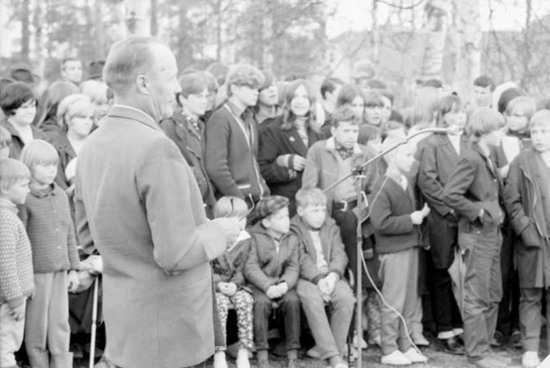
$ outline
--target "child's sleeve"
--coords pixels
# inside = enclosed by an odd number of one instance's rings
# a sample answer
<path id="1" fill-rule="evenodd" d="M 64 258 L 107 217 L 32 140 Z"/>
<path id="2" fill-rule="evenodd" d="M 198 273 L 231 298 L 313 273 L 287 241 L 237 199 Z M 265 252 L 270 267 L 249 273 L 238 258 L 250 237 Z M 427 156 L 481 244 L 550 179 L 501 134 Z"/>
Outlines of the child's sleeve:
<path id="1" fill-rule="evenodd" d="M 75 193 L 73 198 L 75 209 L 75 216 L 76 232 L 75 236 L 83 252 L 89 255 L 95 253 L 96 249 L 92 237 L 86 212 L 82 199 L 80 186 L 79 175 L 76 175 L 75 180 Z"/>
<path id="2" fill-rule="evenodd" d="M 296 286 L 299 275 L 299 251 L 298 238 L 294 235 L 290 235 L 290 239 L 287 240 L 290 242 L 290 248 L 291 252 L 280 280 L 286 282 L 288 289 L 292 289 Z"/>
<path id="3" fill-rule="evenodd" d="M 439 180 L 439 176 L 436 158 L 436 154 L 435 149 L 432 145 L 428 145 L 423 151 L 419 165 L 418 181 L 417 182 L 419 188 L 429 204 L 430 208 L 436 211 L 440 216 L 444 216 L 450 213 L 451 209 L 447 206 L 445 204 L 441 198 L 443 191 L 443 186 Z"/>
<path id="4" fill-rule="evenodd" d="M 277 142 L 277 133 L 274 127 L 269 128 L 264 130 L 260 137 L 260 141 L 258 159 L 258 163 L 260 167 L 261 175 L 267 183 L 273 184 L 280 183 L 285 183 L 291 180 L 290 174 L 288 168 L 279 166 L 276 162 L 276 160 L 279 155 L 278 148 L 281 144 Z"/>
<path id="5" fill-rule="evenodd" d="M 230 281 L 235 284 L 241 286 L 245 284 L 244 269 L 245 264 L 249 256 L 250 250 L 250 239 L 246 239 L 248 240 L 244 240 L 242 245 L 239 246 L 243 249 L 239 249 L 239 255 L 237 259 L 237 263 L 235 266 L 235 271 L 233 276 Z"/>
<path id="6" fill-rule="evenodd" d="M 465 195 L 476 177 L 477 173 L 476 167 L 474 165 L 467 157 L 460 158 L 460 160 L 456 169 L 445 186 L 442 195 L 442 199 L 445 204 L 451 208 L 454 209 L 457 214 L 466 218 L 469 222 L 473 222 L 479 215 L 481 208 L 479 204 L 468 199 Z"/>
<path id="7" fill-rule="evenodd" d="M 371 222 L 375 231 L 381 234 L 392 235 L 396 235 L 409 233 L 415 229 L 409 214 L 406 214 L 397 216 L 393 215 L 391 208 L 391 199 L 386 187 L 382 187 L 378 196 L 371 204 L 371 209 L 370 216 Z"/>
<path id="8" fill-rule="evenodd" d="M 335 223 L 331 223 L 331 240 L 332 248 L 329 263 L 329 273 L 332 272 L 336 273 L 342 279 L 348 263 L 348 258 L 345 251 L 344 245 L 342 241 L 339 227 Z"/>
<path id="9" fill-rule="evenodd" d="M 260 267 L 257 241 L 253 238 L 251 242 L 250 253 L 244 267 L 244 275 L 247 281 L 251 284 L 263 291 L 266 292 L 269 287 L 276 284 L 275 280 L 267 276 Z"/>
<path id="10" fill-rule="evenodd" d="M 243 199 L 243 195 L 232 176 L 228 160 L 228 141 L 230 134 L 230 128 L 228 122 L 224 120 L 221 112 L 215 112 L 205 127 L 205 133 L 206 137 L 205 144 L 205 165 L 209 178 L 218 190 L 224 195 L 232 195 Z"/>
<path id="11" fill-rule="evenodd" d="M 521 235 L 525 245 L 538 245 L 540 238 L 539 236 L 532 236 L 528 237 L 527 229 L 531 226 L 534 228 L 536 219 L 531 220 L 526 213 L 524 208 L 521 194 L 522 192 L 523 175 L 519 165 L 517 157 L 511 164 L 504 190 L 504 200 L 505 206 L 510 218 L 511 225 L 516 234 Z M 536 229 L 531 229 L 535 232 L 530 234 L 538 234 Z"/>
<path id="12" fill-rule="evenodd" d="M 18 275 L 17 264 L 17 224 L 7 218 L 0 217 L 0 303 L 23 297 L 23 292 Z"/>
<path id="13" fill-rule="evenodd" d="M 67 224 L 68 222 L 67 242 L 68 256 L 70 264 L 70 270 L 80 270 L 80 261 L 76 242 L 74 226 L 72 218 L 70 212 L 68 198 L 63 191 L 62 193 L 65 198 L 66 206 L 65 205 L 66 210 Z"/>
<path id="14" fill-rule="evenodd" d="M 302 239 L 298 238 L 299 240 L 298 246 L 299 248 L 298 256 L 299 258 L 299 277 L 314 283 L 316 284 L 324 275 L 320 272 L 318 268 L 313 261 L 308 251 L 306 242 Z M 296 234 L 297 237 L 299 236 Z"/>
<path id="15" fill-rule="evenodd" d="M 309 149 L 307 154 L 305 167 L 303 172 L 302 179 L 302 188 L 314 187 L 318 187 L 319 181 L 319 166 L 317 162 L 317 154 L 319 143 L 318 141 Z"/>

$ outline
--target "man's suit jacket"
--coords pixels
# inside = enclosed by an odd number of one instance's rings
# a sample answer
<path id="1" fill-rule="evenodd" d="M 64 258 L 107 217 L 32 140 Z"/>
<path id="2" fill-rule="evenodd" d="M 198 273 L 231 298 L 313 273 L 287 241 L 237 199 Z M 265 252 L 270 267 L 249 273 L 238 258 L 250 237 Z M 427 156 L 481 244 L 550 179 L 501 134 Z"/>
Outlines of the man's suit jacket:
<path id="1" fill-rule="evenodd" d="M 225 234 L 218 225 L 207 221 L 199 189 L 191 170 L 175 144 L 167 137 L 153 119 L 141 111 L 130 107 L 114 105 L 101 128 L 90 135 L 81 150 L 77 167 L 75 200 L 77 224 L 80 242 L 86 249 L 94 244 L 103 259 L 103 309 L 107 333 L 106 357 L 113 363 L 122 367 L 186 367 L 202 362 L 214 353 L 212 279 L 209 261 L 222 254 L 225 247 Z"/>

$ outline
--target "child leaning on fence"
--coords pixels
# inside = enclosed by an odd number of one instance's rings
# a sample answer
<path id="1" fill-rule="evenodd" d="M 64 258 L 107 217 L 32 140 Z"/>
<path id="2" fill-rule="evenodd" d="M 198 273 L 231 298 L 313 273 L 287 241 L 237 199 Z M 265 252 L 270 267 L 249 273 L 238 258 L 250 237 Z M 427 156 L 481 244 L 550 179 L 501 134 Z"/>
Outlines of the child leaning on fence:
<path id="1" fill-rule="evenodd" d="M 0 368 L 16 367 L 16 362 L 14 354 L 21 346 L 23 340 L 25 317 L 26 300 L 34 291 L 33 273 L 31 247 L 25 228 L 21 221 L 17 216 L 17 205 L 23 204 L 29 191 L 28 187 L 30 176 L 28 168 L 16 159 L 6 158 L 0 160 L 0 364 Z"/>
<path id="2" fill-rule="evenodd" d="M 223 255 L 212 262 L 216 292 L 216 297 L 221 324 L 224 335 L 226 334 L 226 326 L 229 306 L 232 304 L 236 310 L 239 341 L 239 350 L 236 364 L 238 368 L 250 368 L 248 357 L 249 352 L 253 347 L 253 299 L 250 288 L 246 287 L 243 272 L 244 265 L 248 257 L 250 246 L 250 236 L 245 230 L 248 208 L 245 201 L 237 197 L 225 196 L 220 198 L 214 207 L 214 214 L 215 218 L 224 217 L 230 217 L 240 219 L 241 233 L 235 244 L 229 247 Z M 225 359 L 224 347 L 216 347 L 214 363 L 215 368 L 226 366 Z"/>

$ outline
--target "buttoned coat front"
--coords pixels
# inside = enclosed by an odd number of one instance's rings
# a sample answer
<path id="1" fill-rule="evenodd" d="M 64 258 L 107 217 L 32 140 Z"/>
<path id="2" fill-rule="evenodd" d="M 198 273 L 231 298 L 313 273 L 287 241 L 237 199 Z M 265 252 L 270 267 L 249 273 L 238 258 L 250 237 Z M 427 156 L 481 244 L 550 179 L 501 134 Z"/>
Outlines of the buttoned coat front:
<path id="1" fill-rule="evenodd" d="M 106 359 L 123 368 L 157 367 L 162 368 L 188 367 L 202 362 L 214 353 L 212 274 L 209 261 L 222 254 L 225 249 L 225 235 L 219 225 L 207 221 L 200 193 L 192 172 L 177 147 L 162 131 L 152 118 L 139 110 L 115 104 L 106 118 L 104 124 L 89 137 L 80 152 L 77 168 L 75 201 L 78 232 L 81 244 L 88 249 L 93 243 L 103 258 L 103 308 L 107 334 Z"/>

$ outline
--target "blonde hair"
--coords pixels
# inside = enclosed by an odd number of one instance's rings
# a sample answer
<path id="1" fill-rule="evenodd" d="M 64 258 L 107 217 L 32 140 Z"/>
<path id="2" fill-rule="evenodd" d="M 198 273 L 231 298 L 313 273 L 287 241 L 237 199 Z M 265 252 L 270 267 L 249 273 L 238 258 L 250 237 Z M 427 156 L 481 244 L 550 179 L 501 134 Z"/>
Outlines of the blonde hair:
<path id="1" fill-rule="evenodd" d="M 478 139 L 482 136 L 490 133 L 494 131 L 502 128 L 505 124 L 505 120 L 502 114 L 501 114 L 495 110 L 488 107 L 482 107 L 473 111 L 471 116 L 467 127 L 468 131 L 468 134 L 474 141 Z"/>
<path id="2" fill-rule="evenodd" d="M 107 103 L 107 93 L 108 89 L 107 85 L 103 82 L 95 80 L 88 80 L 81 83 L 80 88 L 81 93 L 86 96 L 90 99 L 92 103 L 97 104 L 103 104 Z"/>
<path id="3" fill-rule="evenodd" d="M 535 113 L 531 119 L 529 124 L 529 128 L 533 128 L 534 126 L 543 125 L 550 125 L 550 110 L 546 109 L 542 109 Z"/>
<path id="4" fill-rule="evenodd" d="M 520 114 L 527 117 L 529 121 L 533 116 L 535 114 L 536 108 L 535 102 L 532 98 L 524 96 L 520 96 L 511 100 L 508 104 L 505 111 L 505 115 L 510 116 L 514 114 Z"/>
<path id="5" fill-rule="evenodd" d="M 89 109 L 93 114 L 93 106 L 91 101 L 89 97 L 83 94 L 74 94 L 66 97 L 61 101 L 58 107 L 57 112 L 57 117 L 58 123 L 68 129 L 68 121 L 76 115 L 81 114 L 85 111 Z"/>
<path id="6" fill-rule="evenodd" d="M 248 208 L 246 202 L 242 199 L 238 197 L 232 196 L 224 196 L 219 199 L 215 205 L 213 210 L 215 218 L 224 217 L 236 217 L 240 218 L 246 216 L 248 212 Z"/>
<path id="7" fill-rule="evenodd" d="M 327 206 L 327 197 L 322 190 L 316 187 L 307 187 L 299 190 L 298 191 L 295 196 L 296 200 L 297 207 L 305 208 L 309 205 L 322 205 Z"/>
<path id="8" fill-rule="evenodd" d="M 31 176 L 30 172 L 28 167 L 20 161 L 12 158 L 7 158 L 5 159 L 0 159 L 0 186 L 3 191 L 7 191 L 16 183 L 21 180 L 29 180 Z"/>
<path id="9" fill-rule="evenodd" d="M 44 140 L 36 139 L 25 145 L 21 153 L 20 159 L 31 171 L 35 165 L 57 165 L 59 161 L 59 155 L 54 146 Z"/>

